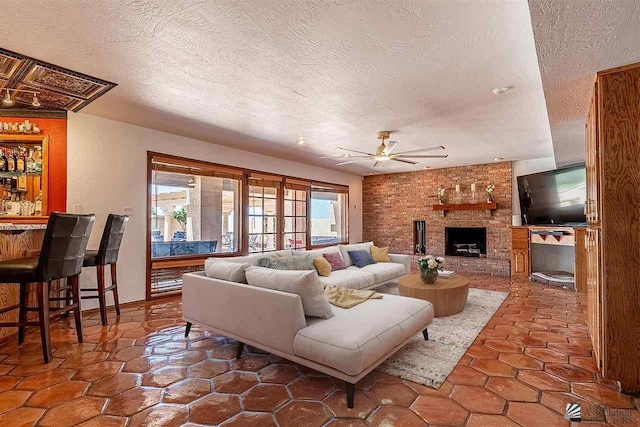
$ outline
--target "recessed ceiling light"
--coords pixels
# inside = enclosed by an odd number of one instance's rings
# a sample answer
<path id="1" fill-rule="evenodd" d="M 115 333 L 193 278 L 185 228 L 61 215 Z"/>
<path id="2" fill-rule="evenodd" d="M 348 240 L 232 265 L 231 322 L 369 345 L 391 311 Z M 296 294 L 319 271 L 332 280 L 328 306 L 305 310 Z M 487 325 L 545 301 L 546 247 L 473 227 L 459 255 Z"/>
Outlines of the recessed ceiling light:
<path id="1" fill-rule="evenodd" d="M 346 153 L 342 155 L 343 158 L 347 158 L 350 157 L 350 154 Z"/>
<path id="2" fill-rule="evenodd" d="M 298 145 L 304 145 L 306 142 L 306 140 L 302 139 L 298 139 L 294 142 Z"/>
<path id="3" fill-rule="evenodd" d="M 424 166 L 423 169 L 425 169 L 425 170 L 430 168 L 430 166 Z"/>
<path id="4" fill-rule="evenodd" d="M 493 159 L 495 162 L 499 162 L 504 160 L 504 158 L 500 157 L 495 158 Z"/>
<path id="5" fill-rule="evenodd" d="M 495 95 L 499 95 L 504 93 L 510 90 L 510 87 L 499 87 L 501 88 L 496 88 L 492 90 L 492 93 Z"/>

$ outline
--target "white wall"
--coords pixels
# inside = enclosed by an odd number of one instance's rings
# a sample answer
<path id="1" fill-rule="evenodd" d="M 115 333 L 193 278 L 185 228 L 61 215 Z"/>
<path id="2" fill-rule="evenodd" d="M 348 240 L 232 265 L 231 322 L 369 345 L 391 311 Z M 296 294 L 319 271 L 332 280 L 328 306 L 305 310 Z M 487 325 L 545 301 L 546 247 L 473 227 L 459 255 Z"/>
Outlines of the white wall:
<path id="1" fill-rule="evenodd" d="M 520 216 L 521 212 L 519 198 L 517 181 L 517 177 L 530 174 L 548 171 L 556 169 L 555 157 L 545 157 L 547 158 L 542 158 L 518 161 L 512 162 L 512 214 Z"/>
<path id="2" fill-rule="evenodd" d="M 74 213 L 74 205 L 81 204 L 83 213 L 96 213 L 96 221 L 88 248 L 97 248 L 108 213 L 122 213 L 124 206 L 133 207 L 133 215 L 129 222 L 121 250 L 118 265 L 119 296 L 122 303 L 144 299 L 146 282 L 145 272 L 146 254 L 147 150 L 234 166 L 345 185 L 350 186 L 349 207 L 349 237 L 352 242 L 362 241 L 362 177 L 354 175 L 275 158 L 200 141 L 89 115 L 70 113 L 68 120 L 68 181 L 67 210 Z M 84 270 L 81 279 L 87 287 L 95 287 L 95 268 Z M 97 306 L 93 300 L 83 304 L 88 308 Z"/>

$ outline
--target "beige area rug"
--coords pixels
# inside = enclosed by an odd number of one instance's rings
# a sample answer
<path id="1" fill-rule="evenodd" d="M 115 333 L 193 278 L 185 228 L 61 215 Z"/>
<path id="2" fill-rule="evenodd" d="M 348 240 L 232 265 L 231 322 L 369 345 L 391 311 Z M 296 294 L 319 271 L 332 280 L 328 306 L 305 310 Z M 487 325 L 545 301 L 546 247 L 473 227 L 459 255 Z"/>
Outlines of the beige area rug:
<path id="1" fill-rule="evenodd" d="M 383 364 L 377 368 L 382 372 L 437 389 L 444 381 L 473 342 L 507 297 L 509 293 L 469 288 L 468 302 L 463 311 L 455 315 L 439 318 L 435 318 L 428 328 L 429 336 L 429 341 L 425 341 L 422 334 L 418 335 L 404 347 L 392 356 Z M 375 289 L 384 294 L 398 295 L 397 284 L 388 284 Z"/>

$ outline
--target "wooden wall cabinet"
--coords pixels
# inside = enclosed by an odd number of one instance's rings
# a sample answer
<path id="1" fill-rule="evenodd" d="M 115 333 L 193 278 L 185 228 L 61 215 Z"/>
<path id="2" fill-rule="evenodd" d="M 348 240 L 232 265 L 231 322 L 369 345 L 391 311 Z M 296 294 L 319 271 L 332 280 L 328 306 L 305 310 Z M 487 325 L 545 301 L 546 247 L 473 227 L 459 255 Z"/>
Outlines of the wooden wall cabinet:
<path id="1" fill-rule="evenodd" d="M 577 227 L 531 226 L 513 226 L 512 231 L 511 274 L 513 276 L 529 277 L 532 272 L 532 256 L 531 245 L 546 245 L 575 247 L 574 267 L 575 287 L 576 291 L 581 292 L 586 292 L 587 286 L 587 273 L 586 268 L 587 260 L 587 256 L 584 244 L 586 232 L 586 228 L 581 226 Z M 561 235 L 556 233 L 561 231 Z"/>
<path id="2" fill-rule="evenodd" d="M 511 276 L 518 276 L 527 277 L 531 274 L 530 267 L 530 236 L 528 227 L 512 227 L 512 242 L 511 265 Z"/>
<path id="3" fill-rule="evenodd" d="M 585 240 L 588 261 L 587 270 L 588 319 L 591 337 L 598 364 L 604 378 L 619 381 L 624 392 L 634 394 L 640 392 L 640 63 L 598 72 L 585 128 L 587 185 L 587 202 L 585 208 L 589 225 Z"/>

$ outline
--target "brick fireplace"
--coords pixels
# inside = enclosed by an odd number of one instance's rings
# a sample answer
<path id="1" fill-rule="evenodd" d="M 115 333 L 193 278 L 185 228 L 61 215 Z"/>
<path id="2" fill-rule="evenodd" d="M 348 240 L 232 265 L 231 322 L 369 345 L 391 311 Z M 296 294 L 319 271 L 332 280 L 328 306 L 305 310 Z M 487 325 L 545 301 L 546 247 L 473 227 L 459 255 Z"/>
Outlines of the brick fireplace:
<path id="1" fill-rule="evenodd" d="M 445 227 L 445 256 L 449 256 L 482 257 L 486 257 L 487 249 L 487 236 L 485 227 Z"/>
<path id="2" fill-rule="evenodd" d="M 483 273 L 506 276 L 510 275 L 510 259 L 512 200 L 511 162 L 503 162 L 492 164 L 458 167 L 393 174 L 368 176 L 363 179 L 363 237 L 366 241 L 373 240 L 376 245 L 389 246 L 389 252 L 415 255 L 415 221 L 426 221 L 426 253 L 446 257 L 446 268 L 462 272 Z M 455 186 L 460 183 L 462 188 L 461 203 L 471 203 L 470 185 L 475 182 L 478 190 L 477 200 L 481 202 L 485 198 L 484 189 L 488 183 L 495 184 L 494 200 L 498 203 L 498 209 L 492 213 L 485 211 L 450 211 L 445 214 L 441 211 L 433 211 L 432 206 L 438 203 L 436 192 L 441 184 L 447 189 L 448 202 L 455 203 Z M 446 255 L 446 227 L 453 228 L 463 227 L 486 230 L 486 246 L 480 256 L 462 256 Z"/>

